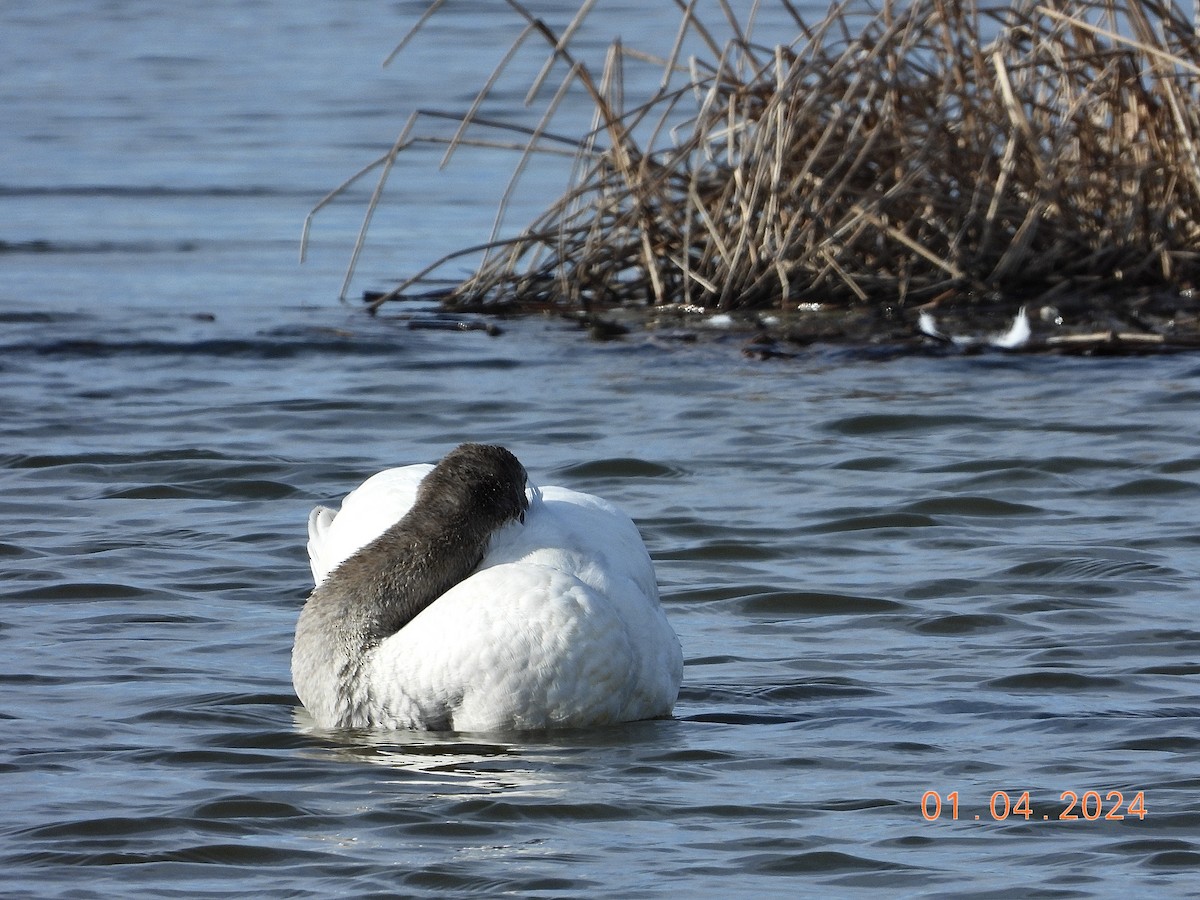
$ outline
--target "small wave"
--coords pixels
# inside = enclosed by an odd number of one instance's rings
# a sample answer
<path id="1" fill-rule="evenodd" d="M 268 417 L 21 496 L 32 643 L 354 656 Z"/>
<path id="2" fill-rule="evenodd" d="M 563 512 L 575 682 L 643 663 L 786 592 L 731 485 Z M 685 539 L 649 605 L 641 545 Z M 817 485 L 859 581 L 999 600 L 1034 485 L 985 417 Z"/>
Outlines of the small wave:
<path id="1" fill-rule="evenodd" d="M 1200 493 L 1200 485 L 1189 481 L 1159 477 L 1151 477 L 1132 480 L 1114 488 L 1110 492 L 1112 496 L 1122 498 L 1141 498 L 1174 497 L 1186 494 L 1195 494 Z"/>
<path id="2" fill-rule="evenodd" d="M 1115 677 L 1086 675 L 1074 672 L 1058 671 L 1033 671 L 997 678 L 985 682 L 986 686 L 998 690 L 1015 692 L 1036 691 L 1107 691 L 1130 686 L 1123 680 Z"/>
<path id="3" fill-rule="evenodd" d="M 676 466 L 635 458 L 608 458 L 589 461 L 555 470 L 555 475 L 579 478 L 674 478 L 686 475 L 686 471 Z"/>
<path id="4" fill-rule="evenodd" d="M 921 634 L 950 636 L 968 634 L 976 632 L 993 630 L 1012 626 L 1013 621 L 1005 616 L 985 614 L 952 614 L 925 619 L 912 626 L 913 630 Z"/>
<path id="5" fill-rule="evenodd" d="M 255 360 L 280 360 L 312 355 L 359 356 L 393 356 L 403 353 L 403 348 L 391 341 L 348 340 L 340 337 L 324 335 L 297 337 L 265 334 L 257 338 L 241 339 L 209 339 L 190 341 L 150 340 L 102 340 L 87 338 L 68 338 L 39 342 L 14 343 L 0 347 L 0 355 L 7 359 L 22 355 L 85 360 L 127 357 L 186 357 L 241 358 Z"/>
<path id="6" fill-rule="evenodd" d="M 208 479 L 201 483 L 179 484 L 144 484 L 115 490 L 101 495 L 106 499 L 124 499 L 147 500 L 176 499 L 265 500 L 277 500 L 296 496 L 299 492 L 292 486 L 276 481 L 237 479 Z"/>
<path id="7" fill-rule="evenodd" d="M 973 426 L 982 433 L 990 432 L 1000 426 L 995 420 L 980 416 L 966 415 L 926 415 L 873 413 L 847 416 L 823 424 L 823 430 L 844 436 L 875 436 L 889 434 L 902 434 L 910 432 L 931 432 L 950 426 Z"/>
<path id="8" fill-rule="evenodd" d="M 743 614 L 760 616 L 839 615 L 867 615 L 898 612 L 904 609 L 903 604 L 887 599 L 833 593 L 773 590 L 742 597 L 735 600 L 733 605 Z"/>
<path id="9" fill-rule="evenodd" d="M 1158 564 L 1147 559 L 1118 559 L 1072 556 L 1036 560 L 1019 564 L 1004 571 L 1002 575 L 1007 577 L 1034 578 L 1055 582 L 1070 581 L 1120 580 L 1127 581 L 1133 577 L 1169 580 L 1180 576 L 1178 570 Z"/>
<path id="10" fill-rule="evenodd" d="M 189 187 L 160 185 L 96 185 L 0 185 L 0 198 L 74 197 L 143 198 L 253 198 L 276 197 L 310 199 L 310 192 L 297 189 L 283 189 L 258 185 L 236 186 L 193 186 Z"/>
<path id="11" fill-rule="evenodd" d="M 201 248 L 197 242 L 188 240 L 165 242 L 139 241 L 105 241 L 67 242 L 36 239 L 23 241 L 0 241 L 0 254 L 123 254 L 142 255 L 166 252 L 175 253 L 193 252 Z"/>
<path id="12" fill-rule="evenodd" d="M 929 515 L 904 512 L 890 512 L 886 513 L 870 513 L 859 515 L 852 515 L 821 522 L 806 529 L 809 533 L 824 534 L 878 530 L 925 528 L 939 526 L 938 521 Z"/>

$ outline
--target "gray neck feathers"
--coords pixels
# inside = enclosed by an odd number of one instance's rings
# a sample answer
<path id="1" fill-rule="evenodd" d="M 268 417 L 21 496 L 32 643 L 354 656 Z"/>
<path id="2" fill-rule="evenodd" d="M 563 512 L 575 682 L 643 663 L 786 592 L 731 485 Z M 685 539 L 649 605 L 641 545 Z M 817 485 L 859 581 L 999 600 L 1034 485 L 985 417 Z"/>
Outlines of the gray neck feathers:
<path id="1" fill-rule="evenodd" d="M 341 564 L 313 591 L 298 621 L 293 658 L 293 676 L 300 699 L 319 722 L 342 726 L 361 721 L 370 702 L 367 675 L 370 656 L 381 642 L 401 629 L 431 603 L 470 574 L 486 554 L 490 532 L 461 521 L 431 522 L 416 506 L 404 519 Z"/>
<path id="2" fill-rule="evenodd" d="M 453 586 L 467 577 L 484 558 L 493 531 L 522 516 L 526 506 L 524 468 L 506 449 L 466 443 L 447 455 L 421 483 L 414 505 L 400 521 L 339 565 L 310 595 L 297 624 L 292 664 L 294 685 L 301 700 L 320 725 L 337 727 L 370 724 L 370 666 L 374 650 Z"/>

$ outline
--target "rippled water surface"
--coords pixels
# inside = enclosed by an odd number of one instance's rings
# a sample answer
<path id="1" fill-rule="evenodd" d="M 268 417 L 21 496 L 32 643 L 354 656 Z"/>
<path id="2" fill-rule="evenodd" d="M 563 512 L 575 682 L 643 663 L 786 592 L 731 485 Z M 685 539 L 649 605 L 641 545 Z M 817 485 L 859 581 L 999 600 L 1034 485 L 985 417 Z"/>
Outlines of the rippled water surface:
<path id="1" fill-rule="evenodd" d="M 1008 356 L 875 358 L 817 348 L 792 361 L 743 360 L 735 338 L 681 346 L 638 337 L 597 345 L 555 320 L 505 321 L 502 335 L 408 329 L 409 309 L 372 320 L 333 302 L 359 206 L 354 199 L 331 210 L 310 265 L 294 265 L 299 224 L 312 202 L 391 141 L 410 94 L 462 105 L 480 77 L 377 69 L 419 7 L 231 1 L 183 10 L 133 2 L 5 7 L 0 25 L 0 106 L 11 126 L 0 135 L 0 376 L 0 680 L 3 890 L 20 897 L 366 896 L 370 895 L 679 896 L 1180 896 L 1193 889 L 1200 860 L 1200 606 L 1200 358 L 1081 360 Z M 547 735 L 313 733 L 288 683 L 292 628 L 308 587 L 305 516 L 383 466 L 431 459 L 469 438 L 507 443 L 537 480 L 598 493 L 626 508 L 644 532 L 687 663 L 675 719 Z M 509 161 L 467 165 L 460 182 L 405 177 L 365 268 L 379 282 L 486 234 L 492 212 L 470 183 L 503 184 Z M 421 51 L 441 60 L 445 46 L 496 46 L 497 6 L 466 5 Z M 613 3 L 603 14 L 614 29 L 640 7 Z"/>

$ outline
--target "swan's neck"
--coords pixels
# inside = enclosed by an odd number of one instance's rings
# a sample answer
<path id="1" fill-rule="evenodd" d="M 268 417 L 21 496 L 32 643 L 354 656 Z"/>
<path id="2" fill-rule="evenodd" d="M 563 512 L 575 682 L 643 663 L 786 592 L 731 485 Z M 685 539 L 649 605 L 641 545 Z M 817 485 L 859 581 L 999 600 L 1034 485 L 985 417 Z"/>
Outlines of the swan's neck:
<path id="1" fill-rule="evenodd" d="M 490 531 L 459 517 L 434 521 L 414 509 L 397 524 L 339 565 L 310 595 L 297 625 L 293 658 L 293 681 L 300 699 L 322 726 L 339 727 L 364 724 L 370 693 L 369 674 L 372 654 L 381 642 L 398 631 L 445 592 L 469 575 L 486 555 Z"/>

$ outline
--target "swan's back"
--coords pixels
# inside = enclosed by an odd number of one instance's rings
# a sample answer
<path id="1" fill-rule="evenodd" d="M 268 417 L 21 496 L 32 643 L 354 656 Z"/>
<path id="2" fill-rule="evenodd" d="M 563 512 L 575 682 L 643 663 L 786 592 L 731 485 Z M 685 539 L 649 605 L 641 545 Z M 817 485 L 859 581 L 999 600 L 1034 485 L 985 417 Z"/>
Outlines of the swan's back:
<path id="1" fill-rule="evenodd" d="M 307 548 L 315 584 L 320 584 L 336 566 L 376 538 L 405 515 L 414 504 L 420 482 L 435 466 L 428 464 L 416 464 L 388 469 L 371 476 L 343 499 L 340 511 L 318 505 L 309 515 Z"/>
<path id="2" fill-rule="evenodd" d="M 551 567 L 510 563 L 492 567 L 457 585 L 380 647 L 373 664 L 373 681 L 382 716 L 378 724 L 390 727 L 434 727 L 447 730 L 482 731 L 599 725 L 669 715 L 678 691 L 681 660 L 676 659 L 679 644 L 661 616 L 651 615 L 644 596 L 630 591 L 629 583 L 604 595 L 568 573 Z"/>

